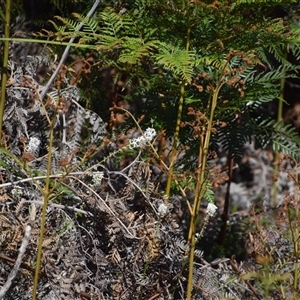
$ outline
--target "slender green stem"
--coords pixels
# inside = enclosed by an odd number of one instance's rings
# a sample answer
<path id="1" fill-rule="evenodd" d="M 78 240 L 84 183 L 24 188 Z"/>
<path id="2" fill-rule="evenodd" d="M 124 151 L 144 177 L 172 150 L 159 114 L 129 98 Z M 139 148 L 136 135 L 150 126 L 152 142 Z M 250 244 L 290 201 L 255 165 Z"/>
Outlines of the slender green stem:
<path id="1" fill-rule="evenodd" d="M 171 153 L 169 170 L 165 192 L 166 196 L 170 196 L 170 191 L 171 189 L 173 169 L 176 158 L 178 144 L 179 138 L 180 127 L 181 123 L 184 100 L 185 90 L 186 81 L 182 79 L 182 81 L 180 85 L 180 94 L 179 98 L 177 115 L 176 124 L 173 140 L 173 143 Z M 187 15 L 186 22 L 187 30 L 186 47 L 186 51 L 189 51 L 190 46 L 190 42 L 191 28 L 189 16 L 189 4 L 186 4 L 186 9 Z"/>
<path id="2" fill-rule="evenodd" d="M 6 90 L 7 76 L 8 67 L 9 47 L 9 40 L 5 40 L 4 42 L 3 59 L 3 65 L 1 77 L 1 90 L 0 111 L 0 142 L 2 138 L 3 117 L 4 115 L 5 99 Z M 9 38 L 10 32 L 9 34 L 10 22 L 11 6 L 11 2 L 12 1 L 8 0 L 6 2 L 5 14 L 4 27 L 4 34 L 5 38 Z"/>
<path id="3" fill-rule="evenodd" d="M 294 298 L 292 299 L 296 299 L 296 294 L 298 290 L 299 276 L 299 264 L 298 260 L 299 254 L 299 232 L 298 228 L 299 222 L 299 212 L 298 208 L 295 208 L 295 214 L 293 217 L 289 208 L 288 213 L 289 225 L 291 233 L 293 246 L 294 256 L 294 260 L 295 262 L 294 267 L 293 286 L 293 290 Z M 295 221 L 295 222 L 292 221 L 296 220 Z"/>
<path id="4" fill-rule="evenodd" d="M 82 49 L 88 49 L 99 50 L 100 46 L 95 45 L 83 44 L 76 43 L 70 42 L 57 41 L 53 41 L 45 39 L 20 38 L 4 37 L 5 38 L 0 38 L 0 41 L 3 41 L 8 43 L 11 42 L 30 43 L 36 43 L 52 45 L 61 46 L 69 46 Z"/>
<path id="5" fill-rule="evenodd" d="M 205 169 L 207 162 L 207 156 L 210 140 L 214 114 L 215 109 L 219 92 L 222 85 L 221 83 L 213 92 L 212 102 L 210 109 L 210 117 L 207 126 L 206 133 L 204 141 L 204 145 L 200 145 L 200 151 L 201 155 L 199 158 L 199 167 L 197 179 L 196 191 L 194 199 L 193 211 L 191 217 L 189 232 L 189 243 L 190 247 L 189 252 L 189 271 L 188 275 L 187 298 L 188 300 L 192 299 L 193 279 L 193 275 L 194 267 L 193 269 L 194 261 L 194 254 L 196 243 L 195 234 L 196 232 L 197 218 L 201 203 L 201 200 L 206 190 L 203 188 L 205 181 Z"/>
<path id="6" fill-rule="evenodd" d="M 179 138 L 180 126 L 182 115 L 183 106 L 184 100 L 185 86 L 185 82 L 182 82 L 181 86 L 180 87 L 180 96 L 178 106 L 177 118 L 172 148 L 171 153 L 170 163 L 168 176 L 165 194 L 170 197 L 170 192 L 171 188 L 173 169 L 176 158 L 177 149 Z"/>
<path id="7" fill-rule="evenodd" d="M 226 69 L 228 62 L 226 62 L 218 79 L 218 84 L 214 89 L 212 86 L 211 98 L 210 98 L 207 110 L 209 110 L 209 119 L 207 124 L 203 128 L 205 136 L 204 141 L 200 140 L 198 162 L 198 171 L 196 189 L 194 200 L 193 209 L 191 216 L 189 231 L 188 241 L 190 246 L 189 253 L 189 271 L 188 275 L 187 296 L 188 300 L 192 299 L 193 280 L 194 262 L 194 254 L 196 243 L 195 235 L 196 231 L 198 213 L 200 209 L 201 201 L 206 191 L 204 187 L 205 183 L 207 156 L 210 142 L 215 110 L 219 93 L 224 83 L 224 70 Z"/>
<path id="8" fill-rule="evenodd" d="M 272 192 L 273 190 L 272 197 L 272 204 L 274 208 L 277 204 L 277 199 L 278 189 L 277 185 L 278 179 L 277 179 L 279 171 L 279 151 L 277 143 L 276 145 L 275 143 L 274 156 L 275 163 L 274 168 L 274 177 L 272 185 Z M 283 109 L 284 89 L 286 80 L 285 75 L 286 77 L 285 67 L 283 70 L 283 78 L 281 78 L 280 83 L 280 99 L 278 100 L 277 121 L 279 123 L 282 119 Z M 286 47 L 284 55 L 284 59 L 287 59 L 287 47 Z"/>
<path id="9" fill-rule="evenodd" d="M 52 155 L 54 136 L 54 126 L 56 118 L 56 112 L 53 116 L 52 121 L 50 124 L 49 150 L 48 154 L 47 169 L 46 175 L 45 186 L 43 191 L 44 197 L 44 202 L 42 210 L 41 222 L 40 227 L 39 241 L 37 254 L 36 265 L 33 290 L 32 300 L 36 300 L 37 294 L 39 276 L 39 272 L 41 263 L 42 251 L 44 235 L 45 227 L 47 212 L 48 203 L 51 192 L 50 189 L 51 175 Z M 59 102 L 59 96 L 58 98 L 57 102 L 58 100 Z"/>

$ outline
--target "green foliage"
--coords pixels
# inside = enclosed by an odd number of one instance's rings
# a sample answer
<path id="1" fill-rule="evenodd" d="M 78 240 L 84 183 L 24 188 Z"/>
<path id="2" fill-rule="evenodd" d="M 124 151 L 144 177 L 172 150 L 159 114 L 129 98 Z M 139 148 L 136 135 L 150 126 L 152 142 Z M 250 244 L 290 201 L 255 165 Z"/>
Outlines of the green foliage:
<path id="1" fill-rule="evenodd" d="M 75 33 L 78 37 L 78 44 L 88 44 L 97 46 L 99 65 L 115 68 L 114 79 L 116 83 L 122 74 L 126 73 L 126 86 L 132 87 L 132 93 L 126 96 L 126 100 L 138 103 L 141 97 L 146 99 L 143 111 L 145 115 L 144 122 L 149 124 L 150 120 L 155 120 L 157 128 L 166 129 L 167 136 L 173 136 L 178 97 L 178 83 L 185 82 L 185 97 L 184 112 L 190 106 L 206 115 L 206 122 L 210 116 L 208 109 L 213 90 L 218 89 L 218 101 L 214 111 L 214 129 L 212 136 L 211 145 L 219 144 L 238 162 L 243 155 L 243 145 L 259 132 L 263 133 L 260 117 L 253 118 L 252 111 L 259 109 L 262 104 L 280 97 L 280 80 L 286 77 L 295 78 L 299 68 L 288 61 L 283 54 L 287 44 L 295 59 L 299 59 L 299 46 L 295 43 L 297 34 L 295 25 L 288 27 L 281 18 L 272 18 L 278 4 L 289 13 L 295 1 L 262 1 L 254 1 L 224 1 L 220 4 L 193 3 L 188 5 L 175 1 L 170 5 L 160 1 L 137 1 L 129 3 L 124 12 L 120 13 L 121 8 L 117 5 L 103 8 L 95 17 L 88 19 L 82 14 L 73 14 L 73 19 L 57 18 L 63 25 L 56 25 L 57 35 L 64 39 L 70 38 Z M 192 132 L 187 128 L 182 128 L 179 138 L 181 143 L 189 147 L 186 157 L 186 164 L 195 155 L 199 148 L 199 141 L 192 136 L 187 136 Z M 284 128 L 284 132 L 289 134 L 290 141 L 280 148 L 293 155 L 298 144 L 297 136 Z M 181 121 L 190 123 L 193 117 L 184 114 Z M 77 25 L 81 22 L 85 23 L 82 32 L 75 32 Z M 191 34 L 187 49 L 187 31 Z M 268 142 L 272 141 L 272 136 L 264 136 L 269 138 Z M 261 140 L 261 134 L 256 137 Z M 294 22 L 291 17 L 290 25 Z M 248 11 L 252 14 L 249 18 Z"/>
<path id="2" fill-rule="evenodd" d="M 194 72 L 193 67 L 195 60 L 196 56 L 194 51 L 189 51 L 171 47 L 167 45 L 161 45 L 163 46 L 160 48 L 161 52 L 156 58 L 159 65 L 160 64 L 167 69 L 176 76 L 179 80 L 184 80 L 189 83 L 191 83 L 192 77 Z"/>
<path id="3" fill-rule="evenodd" d="M 279 3 L 289 14 L 295 1 L 223 1 L 221 3 L 205 1 L 198 2 L 164 1 L 150 1 L 138 0 L 126 3 L 126 7 L 111 3 L 104 5 L 95 16 L 87 19 L 83 13 L 74 13 L 72 18 L 58 17 L 52 22 L 57 32 L 52 34 L 53 38 L 64 41 L 76 35 L 78 45 L 86 45 L 97 52 L 93 54 L 97 66 L 114 69 L 112 91 L 118 92 L 116 85 L 120 78 L 125 77 L 124 89 L 129 87 L 130 91 L 125 99 L 139 105 L 143 97 L 145 104 L 139 113 L 144 113 L 144 124 L 150 124 L 150 120 L 155 120 L 157 128 L 166 130 L 167 138 L 174 135 L 176 122 L 183 125 L 179 137 L 179 144 L 190 147 L 187 154 L 180 162 L 190 168 L 189 162 L 196 157 L 205 137 L 211 134 L 210 145 L 220 144 L 238 162 L 243 155 L 243 145 L 250 140 L 261 128 L 260 119 L 252 116 L 252 111 L 261 107 L 264 103 L 280 98 L 280 81 L 286 77 L 296 78 L 299 69 L 287 60 L 284 54 L 287 45 L 297 61 L 300 57 L 300 49 L 296 42 L 299 35 L 292 14 L 287 21 L 280 18 L 273 18 Z M 290 154 L 294 154 L 299 142 L 296 135 L 291 133 L 290 128 L 283 127 L 281 133 L 289 136 L 289 142 L 279 141 L 283 150 Z M 98 107 L 98 98 L 105 95 L 105 89 L 99 94 L 99 81 L 93 78 L 96 86 L 88 86 L 85 95 L 97 95 L 97 99 L 86 99 Z M 188 115 L 189 107 L 205 115 L 201 121 L 195 119 L 196 115 Z M 264 135 L 265 142 L 271 142 L 274 136 Z M 176 117 L 179 107 L 184 112 L 181 118 Z M 85 25 L 81 31 L 76 30 L 81 22 Z M 97 70 L 92 76 L 101 76 Z M 273 130 L 278 131 L 281 124 Z M 178 102 L 183 98 L 183 104 Z"/>
<path id="4" fill-rule="evenodd" d="M 204 184 L 205 191 L 204 196 L 203 196 L 205 200 L 206 200 L 210 203 L 214 203 L 214 195 L 213 188 L 211 182 L 207 181 Z"/>
<path id="5" fill-rule="evenodd" d="M 192 205 L 188 202 L 191 215 L 188 240 L 189 246 L 189 266 L 187 300 L 192 298 L 196 222 L 199 216 L 202 197 L 213 203 L 212 175 L 209 171 L 210 150 L 219 147 L 226 151 L 229 157 L 239 162 L 243 156 L 243 144 L 251 141 L 254 135 L 265 144 L 273 142 L 274 146 L 299 160 L 300 138 L 291 126 L 278 122 L 262 121 L 252 114 L 254 110 L 275 99 L 282 101 L 280 81 L 290 78 L 297 78 L 299 68 L 290 63 L 285 54 L 287 48 L 296 60 L 300 60 L 299 31 L 293 20 L 273 17 L 279 3 L 285 9 L 290 10 L 294 1 L 255 1 L 249 0 L 229 1 L 156 1 L 135 0 L 124 4 L 105 2 L 94 17 L 87 18 L 83 12 L 73 14 L 72 18 L 61 15 L 51 21 L 56 32 L 47 32 L 47 38 L 63 41 L 75 38 L 78 46 L 85 45 L 88 51 L 73 50 L 79 57 L 88 56 L 93 62 L 86 74 L 88 84 L 83 89 L 88 102 L 98 105 L 106 94 L 114 94 L 107 100 L 109 108 L 116 106 L 118 100 L 125 100 L 138 106 L 143 100 L 143 107 L 135 114 L 142 115 L 141 126 L 152 124 L 158 129 L 165 132 L 171 154 L 169 165 L 162 161 L 164 171 L 184 196 L 185 189 L 192 188 L 195 195 Z M 68 141 L 72 155 L 77 156 L 77 145 L 96 147 L 100 142 L 96 117 L 91 112 L 82 114 L 78 108 L 74 129 L 74 134 Z M 46 186 L 44 190 L 43 223 L 45 224 L 47 202 L 54 189 L 58 197 L 73 195 L 73 189 L 60 186 L 53 187 L 50 179 L 52 154 L 56 149 L 54 133 L 55 112 L 51 124 L 48 154 Z M 56 8 L 66 11 L 71 8 L 59 0 L 52 0 Z M 61 91 L 56 89 L 57 109 L 62 115 L 64 108 L 59 108 Z M 174 165 L 179 149 L 183 149 L 181 159 Z M 111 74 L 111 80 L 106 88 L 102 87 Z M 179 176 L 187 176 L 181 183 L 177 184 Z M 88 72 L 92 69 L 94 78 L 87 77 Z M 26 121 L 22 124 L 27 134 Z M 95 135 L 90 140 L 90 130 Z M 75 103 L 70 96 L 70 105 Z M 44 236 L 41 229 L 41 242 Z M 38 249 L 40 257 L 42 247 Z M 89 191 L 95 192 L 87 185 Z M 224 250 L 221 244 L 218 248 Z M 78 30 L 80 24 L 84 25 Z"/>
<path id="6" fill-rule="evenodd" d="M 282 5 L 288 7 L 289 5 L 297 3 L 297 0 L 269 0 L 237 0 L 236 2 L 235 0 L 231 7 L 233 9 L 238 9 L 247 7 L 252 8 L 255 3 L 255 5 L 257 10 L 259 10 L 263 8 L 276 8 L 276 5 Z"/>
<path id="7" fill-rule="evenodd" d="M 278 36 L 284 29 L 283 23 L 277 20 L 272 23 L 269 18 L 256 24 L 251 24 L 248 20 L 244 20 L 236 14 L 222 16 L 229 20 L 217 20 L 222 15 L 210 6 L 204 7 L 200 5 L 190 8 L 192 11 L 189 22 L 193 34 L 191 46 L 193 50 L 189 51 L 184 50 L 181 45 L 185 32 L 176 30 L 175 26 L 180 24 L 183 29 L 187 26 L 185 21 L 181 4 L 173 3 L 174 7 L 163 6 L 161 2 L 146 3 L 142 1 L 135 3 L 132 11 L 128 11 L 124 14 L 117 13 L 113 8 L 107 8 L 100 12 L 97 18 L 87 20 L 83 15 L 74 14 L 75 19 L 58 18 L 65 26 L 56 26 L 59 36 L 66 38 L 72 36 L 77 25 L 82 21 L 85 25 L 83 33 L 75 33 L 80 36 L 79 43 L 90 43 L 95 42 L 102 56 L 106 52 L 114 52 L 114 60 L 115 64 L 119 63 L 132 65 L 145 57 L 150 56 L 172 73 L 190 82 L 196 65 L 200 67 L 218 64 L 228 49 L 238 49 L 249 48 L 265 53 L 261 50 L 262 44 L 253 43 L 253 38 L 257 39 L 257 29 L 249 30 L 248 25 L 256 26 L 260 25 L 259 29 L 264 40 L 264 47 L 268 41 L 272 46 L 275 38 L 279 44 Z M 239 31 L 243 31 L 243 41 L 240 40 L 240 32 L 235 33 L 229 40 L 225 38 L 232 29 L 233 20 L 239 27 Z M 224 13 L 227 8 L 226 3 L 220 8 Z M 106 54 L 106 62 L 113 63 Z M 165 13 L 162 19 L 158 11 Z M 213 11 L 212 17 L 206 14 Z M 219 25 L 222 29 L 216 33 Z M 174 32 L 178 35 L 177 41 Z M 236 47 L 237 42 L 241 45 Z M 202 19 L 205 13 L 206 18 Z M 271 27 L 274 31 L 270 32 Z M 220 34 L 224 35 L 221 39 Z"/>
<path id="8" fill-rule="evenodd" d="M 299 134 L 291 124 L 284 124 L 283 121 L 276 122 L 273 120 L 265 120 L 260 123 L 259 128 L 263 129 L 261 136 L 258 136 L 259 139 L 267 144 L 271 141 L 273 141 L 273 148 L 278 147 L 279 151 L 287 154 L 297 161 L 300 161 L 300 149 L 299 147 L 300 143 L 300 139 Z"/>

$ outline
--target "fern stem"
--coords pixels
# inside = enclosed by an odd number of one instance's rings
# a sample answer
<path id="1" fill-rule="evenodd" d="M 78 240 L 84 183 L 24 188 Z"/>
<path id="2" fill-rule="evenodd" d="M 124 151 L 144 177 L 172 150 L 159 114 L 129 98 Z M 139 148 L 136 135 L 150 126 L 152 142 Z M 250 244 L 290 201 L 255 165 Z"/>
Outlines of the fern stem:
<path id="1" fill-rule="evenodd" d="M 173 169 L 176 158 L 177 149 L 179 138 L 180 127 L 181 123 L 184 100 L 185 90 L 186 81 L 182 79 L 182 81 L 180 85 L 180 94 L 178 104 L 178 108 L 176 121 L 176 125 L 174 134 L 170 160 L 169 170 L 166 187 L 165 193 L 167 197 L 169 197 L 171 188 L 172 180 Z M 186 24 L 187 26 L 186 51 L 190 50 L 190 43 L 191 27 L 189 17 L 189 6 L 188 4 L 186 8 L 187 14 Z"/>
<path id="2" fill-rule="evenodd" d="M 277 204 L 278 186 L 278 185 L 279 163 L 279 148 L 277 143 L 275 143 L 274 156 L 275 165 L 274 166 L 274 172 L 272 186 L 272 204 L 274 208 Z M 284 94 L 284 90 L 286 79 L 286 71 L 284 67 L 283 72 L 283 78 L 281 78 L 280 83 L 280 98 L 278 102 L 277 118 L 277 122 L 279 122 L 282 120 L 283 108 L 283 104 Z M 284 56 L 285 61 L 287 58 L 287 46 L 285 49 Z"/>
<path id="3" fill-rule="evenodd" d="M 23 38 L 1 37 L 0 40 L 0 41 L 9 42 L 31 43 L 44 44 L 51 45 L 64 46 L 75 47 L 81 49 L 88 49 L 95 50 L 99 49 L 99 46 L 88 44 L 80 44 L 72 42 L 54 41 L 49 40 L 45 39 L 24 38 Z"/>
<path id="4" fill-rule="evenodd" d="M 54 128 L 56 117 L 56 113 L 54 113 L 51 124 L 50 125 L 49 148 L 47 166 L 45 185 L 43 192 L 44 196 L 44 201 L 42 211 L 41 221 L 40 228 L 39 241 L 37 253 L 36 265 L 33 290 L 32 300 L 36 300 L 37 294 L 39 276 L 39 272 L 41 263 L 42 251 L 44 235 L 46 219 L 48 203 L 51 192 L 50 189 L 51 176 L 52 154 L 54 138 Z M 57 101 L 58 102 L 59 101 L 59 97 L 58 96 Z"/>
<path id="5" fill-rule="evenodd" d="M 188 274 L 187 295 L 188 300 L 192 299 L 193 280 L 193 276 L 194 254 L 196 246 L 196 240 L 195 236 L 197 223 L 197 218 L 200 208 L 202 198 L 206 192 L 204 187 L 205 181 L 207 158 L 213 124 L 214 113 L 217 103 L 218 96 L 220 90 L 223 85 L 223 76 L 219 78 L 219 82 L 216 88 L 212 90 L 212 98 L 210 108 L 210 115 L 206 130 L 205 137 L 203 146 L 200 142 L 199 150 L 198 167 L 199 167 L 197 179 L 196 190 L 190 224 L 189 231 L 188 241 L 190 246 L 189 253 L 189 270 Z"/>
<path id="6" fill-rule="evenodd" d="M 2 139 L 2 133 L 3 121 L 4 113 L 5 101 L 6 87 L 7 77 L 8 67 L 9 47 L 9 42 L 7 39 L 4 43 L 3 58 L 3 65 L 1 77 L 1 90 L 0 111 L 0 142 Z M 10 19 L 11 11 L 11 0 L 6 0 L 5 12 L 4 27 L 4 34 L 5 38 L 9 38 Z"/>
<path id="7" fill-rule="evenodd" d="M 176 158 L 177 147 L 179 139 L 180 126 L 181 122 L 184 99 L 185 87 L 185 82 L 184 80 L 181 84 L 180 89 L 180 96 L 178 105 L 178 109 L 176 123 L 175 131 L 174 135 L 172 148 L 171 153 L 170 163 L 167 181 L 166 189 L 165 193 L 169 198 L 170 194 L 171 187 L 172 181 L 173 169 Z"/>
<path id="8" fill-rule="evenodd" d="M 194 257 L 194 253 L 196 245 L 195 232 L 196 234 L 197 218 L 198 214 L 201 203 L 201 199 L 206 191 L 203 188 L 205 180 L 205 168 L 207 160 L 207 155 L 210 138 L 213 119 L 214 108 L 218 94 L 214 92 L 211 108 L 211 112 L 210 119 L 208 123 L 207 130 L 203 147 L 204 148 L 198 151 L 202 153 L 199 158 L 199 168 L 195 195 L 194 200 L 193 210 L 192 212 L 189 230 L 189 235 L 188 239 L 190 247 L 189 252 L 189 269 L 188 278 L 187 295 L 187 299 L 190 300 L 192 295 L 193 283 L 193 273 Z M 200 149 L 202 146 L 200 143 Z"/>

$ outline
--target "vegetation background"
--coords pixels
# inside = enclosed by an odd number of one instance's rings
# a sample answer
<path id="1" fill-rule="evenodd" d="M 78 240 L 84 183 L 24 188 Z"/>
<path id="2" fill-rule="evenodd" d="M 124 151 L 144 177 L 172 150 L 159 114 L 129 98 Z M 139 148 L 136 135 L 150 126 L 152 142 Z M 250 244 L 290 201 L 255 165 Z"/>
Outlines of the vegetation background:
<path id="1" fill-rule="evenodd" d="M 299 299 L 299 239 L 298 164 L 300 156 L 299 119 L 299 1 L 230 1 L 146 0 L 126 1 L 8 1 L 1 1 L 2 51 L 0 123 L 1 145 L 0 151 L 1 191 L 0 299 Z M 252 195 L 247 194 L 245 201 L 237 188 L 238 179 Z"/>

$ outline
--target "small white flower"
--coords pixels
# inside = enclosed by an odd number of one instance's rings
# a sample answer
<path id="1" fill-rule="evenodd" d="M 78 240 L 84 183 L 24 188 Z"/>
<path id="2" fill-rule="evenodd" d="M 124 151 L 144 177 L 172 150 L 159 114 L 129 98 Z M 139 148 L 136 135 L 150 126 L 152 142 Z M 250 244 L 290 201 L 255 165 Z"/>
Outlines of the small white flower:
<path id="1" fill-rule="evenodd" d="M 100 184 L 104 176 L 104 173 L 102 172 L 96 172 L 98 173 L 94 173 L 92 176 L 92 185 L 95 185 Z"/>
<path id="2" fill-rule="evenodd" d="M 163 203 L 161 203 L 158 208 L 158 213 L 161 218 L 162 218 L 166 215 L 168 210 L 167 206 Z"/>
<path id="3" fill-rule="evenodd" d="M 207 207 L 207 211 L 206 211 L 208 216 L 212 217 L 215 213 L 217 210 L 217 206 L 211 203 L 209 203 Z"/>
<path id="4" fill-rule="evenodd" d="M 129 147 L 130 149 L 137 148 L 147 145 L 148 142 L 151 142 L 156 135 L 156 132 L 154 128 L 147 128 L 143 135 L 137 138 L 133 139 L 129 141 Z"/>
<path id="5" fill-rule="evenodd" d="M 144 136 L 145 136 L 147 140 L 151 142 L 156 135 L 156 132 L 154 128 L 147 128 L 144 134 Z"/>
<path id="6" fill-rule="evenodd" d="M 25 151 L 33 154 L 37 152 L 39 148 L 40 144 L 41 143 L 39 139 L 35 137 L 31 137 L 29 140 L 29 142 L 25 149 Z"/>

